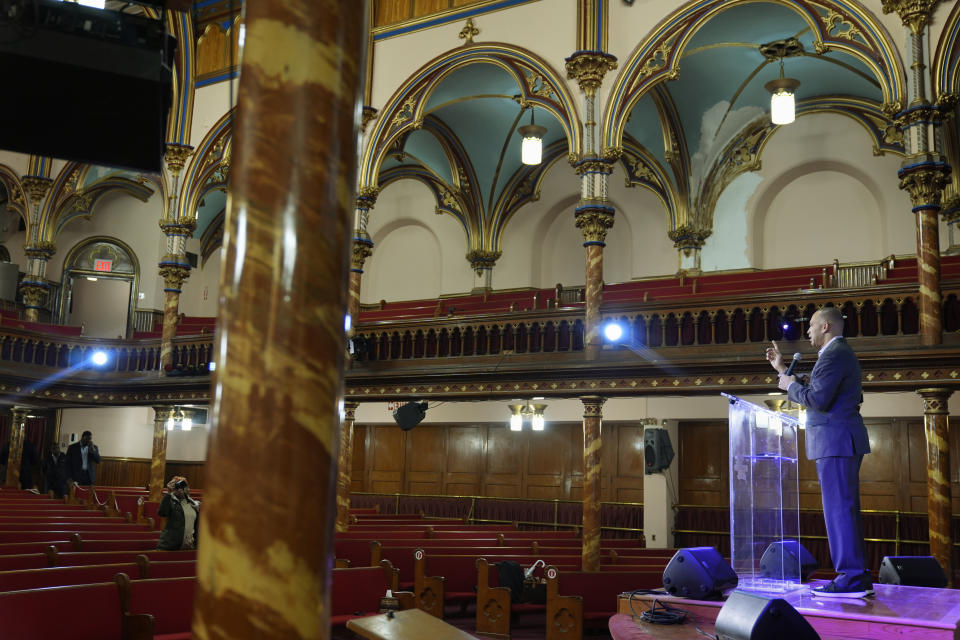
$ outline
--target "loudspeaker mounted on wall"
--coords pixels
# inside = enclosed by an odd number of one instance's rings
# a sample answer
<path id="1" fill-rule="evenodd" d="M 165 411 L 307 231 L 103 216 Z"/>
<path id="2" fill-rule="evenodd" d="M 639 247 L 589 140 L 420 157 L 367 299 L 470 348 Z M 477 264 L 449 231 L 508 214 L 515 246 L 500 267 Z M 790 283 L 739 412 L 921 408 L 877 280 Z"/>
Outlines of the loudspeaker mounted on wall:
<path id="1" fill-rule="evenodd" d="M 669 434 L 667 430 L 662 428 L 651 428 L 647 427 L 644 432 L 645 472 L 648 475 L 662 471 L 670 466 L 674 456 L 674 452 L 670 440 Z"/>
<path id="2" fill-rule="evenodd" d="M 879 582 L 883 584 L 890 584 L 906 586 L 915 586 L 939 588 L 945 588 L 948 582 L 944 570 L 935 558 L 931 556 L 887 556 L 882 559 L 879 572 Z"/>
<path id="3" fill-rule="evenodd" d="M 761 572 L 764 577 L 781 580 L 795 580 L 806 581 L 818 568 L 818 563 L 809 551 L 795 539 L 771 543 L 764 552 L 761 558 L 760 565 Z"/>
<path id="4" fill-rule="evenodd" d="M 789 603 L 782 599 L 750 592 L 734 591 L 730 595 L 717 616 L 715 628 L 718 640 L 764 640 L 772 638 L 779 640 L 820 640 L 820 637 L 807 620 L 800 615 Z"/>
<path id="5" fill-rule="evenodd" d="M 395 409 L 392 414 L 395 421 L 401 429 L 406 431 L 412 429 L 424 419 L 428 404 L 425 402 L 415 402 L 411 401 Z"/>
<path id="6" fill-rule="evenodd" d="M 673 596 L 697 599 L 712 599 L 721 597 L 725 590 L 735 587 L 738 583 L 738 577 L 730 565 L 715 548 L 711 547 L 680 548 L 665 568 L 663 576 L 664 588 Z"/>

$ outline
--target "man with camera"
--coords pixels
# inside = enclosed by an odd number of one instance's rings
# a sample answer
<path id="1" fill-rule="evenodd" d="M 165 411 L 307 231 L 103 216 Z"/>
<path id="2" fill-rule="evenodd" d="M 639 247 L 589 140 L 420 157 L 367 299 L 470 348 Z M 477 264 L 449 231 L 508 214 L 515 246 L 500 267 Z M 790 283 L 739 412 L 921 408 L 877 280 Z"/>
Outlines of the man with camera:
<path id="1" fill-rule="evenodd" d="M 183 550 L 196 548 L 196 538 L 200 504 L 189 496 L 189 486 L 185 477 L 175 476 L 167 484 L 168 491 L 162 499 L 158 511 L 158 515 L 166 518 L 166 523 L 158 543 L 158 550 Z"/>

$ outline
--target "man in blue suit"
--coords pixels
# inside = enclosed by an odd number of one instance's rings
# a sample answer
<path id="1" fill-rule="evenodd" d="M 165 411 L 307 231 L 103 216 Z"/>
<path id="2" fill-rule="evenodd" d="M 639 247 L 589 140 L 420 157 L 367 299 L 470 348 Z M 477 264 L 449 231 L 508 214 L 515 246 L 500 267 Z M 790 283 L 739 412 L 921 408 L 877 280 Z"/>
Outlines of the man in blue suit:
<path id="1" fill-rule="evenodd" d="M 819 348 L 818 359 L 807 381 L 785 375 L 787 367 L 775 342 L 767 350 L 767 358 L 779 374 L 779 387 L 787 392 L 789 399 L 806 407 L 806 453 L 808 458 L 815 461 L 822 494 L 822 501 L 831 557 L 838 575 L 831 583 L 812 589 L 814 595 L 828 597 L 862 597 L 873 594 L 872 579 L 866 567 L 866 556 L 860 511 L 859 472 L 864 454 L 870 451 L 868 434 L 859 411 L 862 402 L 861 371 L 856 355 L 842 336 L 844 323 L 842 313 L 834 307 L 825 307 L 812 315 L 807 333 L 812 346 Z"/>

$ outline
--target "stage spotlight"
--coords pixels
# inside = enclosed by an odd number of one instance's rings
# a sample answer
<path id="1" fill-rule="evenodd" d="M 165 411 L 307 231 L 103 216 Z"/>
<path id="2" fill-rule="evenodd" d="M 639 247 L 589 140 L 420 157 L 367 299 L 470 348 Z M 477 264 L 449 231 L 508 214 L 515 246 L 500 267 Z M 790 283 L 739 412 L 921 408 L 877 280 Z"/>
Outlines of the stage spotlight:
<path id="1" fill-rule="evenodd" d="M 97 366 L 102 366 L 107 363 L 108 358 L 107 353 L 102 350 L 97 350 L 92 354 L 91 359 L 92 363 Z"/>
<path id="2" fill-rule="evenodd" d="M 604 325 L 603 330 L 604 337 L 608 342 L 615 343 L 619 342 L 622 338 L 624 334 L 622 326 L 618 323 L 614 321 L 609 321 Z"/>
<path id="3" fill-rule="evenodd" d="M 411 401 L 397 408 L 393 413 L 393 417 L 395 421 L 401 429 L 407 431 L 413 428 L 424 419 L 428 405 L 426 402 L 415 402 Z"/>

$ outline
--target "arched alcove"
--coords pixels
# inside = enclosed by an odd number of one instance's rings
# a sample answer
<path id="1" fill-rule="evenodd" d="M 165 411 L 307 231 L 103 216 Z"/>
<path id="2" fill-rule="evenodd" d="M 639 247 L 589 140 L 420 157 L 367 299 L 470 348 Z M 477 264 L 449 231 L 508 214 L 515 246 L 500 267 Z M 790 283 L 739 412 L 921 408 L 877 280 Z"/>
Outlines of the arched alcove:
<path id="1" fill-rule="evenodd" d="M 71 249 L 64 260 L 61 293 L 55 315 L 62 324 L 84 325 L 84 336 L 108 338 L 126 337 L 130 335 L 134 325 L 133 319 L 140 276 L 139 262 L 133 250 L 125 243 L 115 238 L 104 236 L 86 238 Z"/>

